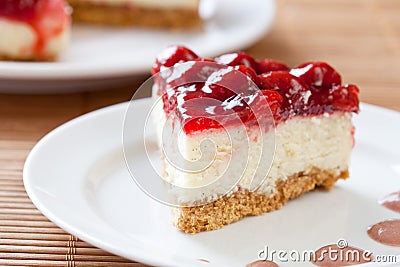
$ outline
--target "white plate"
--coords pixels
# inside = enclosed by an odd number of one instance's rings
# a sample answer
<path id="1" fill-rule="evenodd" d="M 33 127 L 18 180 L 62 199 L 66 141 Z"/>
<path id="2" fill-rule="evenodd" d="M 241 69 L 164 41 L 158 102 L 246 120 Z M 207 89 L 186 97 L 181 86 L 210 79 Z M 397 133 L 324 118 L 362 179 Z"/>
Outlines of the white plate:
<path id="1" fill-rule="evenodd" d="M 102 87 L 102 83 L 96 82 L 96 78 L 113 78 L 138 74 L 149 73 L 155 55 L 168 45 L 175 44 L 182 44 L 188 46 L 202 56 L 210 57 L 230 51 L 242 49 L 251 45 L 263 36 L 272 24 L 275 12 L 275 5 L 273 0 L 239 0 L 233 2 L 229 0 L 217 0 L 214 14 L 206 21 L 204 31 L 188 32 L 176 32 L 165 30 L 150 30 L 126 28 L 124 29 L 93 26 L 74 25 L 72 33 L 72 42 L 68 50 L 63 54 L 58 62 L 50 63 L 42 63 L 0 62 L 0 91 L 16 92 L 55 91 L 74 91 L 91 87 Z M 71 80 L 78 80 L 78 82 L 71 82 Z"/>
<path id="2" fill-rule="evenodd" d="M 257 253 L 267 245 L 270 249 L 302 250 L 316 249 L 324 245 L 334 243 L 340 238 L 344 238 L 352 245 L 384 255 L 397 255 L 399 249 L 378 244 L 369 238 L 366 233 L 367 226 L 383 220 L 400 216 L 376 203 L 378 197 L 399 189 L 400 170 L 399 113 L 363 103 L 361 114 L 355 118 L 357 143 L 352 156 L 351 176 L 349 180 L 339 182 L 331 192 L 312 192 L 290 202 L 280 210 L 262 216 L 246 218 L 239 222 L 227 226 L 220 230 L 191 235 L 180 232 L 170 225 L 170 208 L 151 199 L 136 186 L 125 165 L 122 153 L 122 127 L 127 104 L 123 103 L 96 111 L 78 118 L 56 129 L 41 140 L 30 153 L 24 168 L 24 184 L 29 195 L 34 203 L 48 218 L 67 231 L 96 246 L 127 258 L 158 266 L 243 266 L 257 258 Z M 134 102 L 139 115 L 147 110 L 151 103 L 148 98 Z M 139 136 L 144 132 L 139 128 L 132 133 Z M 145 160 L 146 155 L 137 155 L 137 160 Z M 209 263 L 198 261 L 205 258 Z"/>

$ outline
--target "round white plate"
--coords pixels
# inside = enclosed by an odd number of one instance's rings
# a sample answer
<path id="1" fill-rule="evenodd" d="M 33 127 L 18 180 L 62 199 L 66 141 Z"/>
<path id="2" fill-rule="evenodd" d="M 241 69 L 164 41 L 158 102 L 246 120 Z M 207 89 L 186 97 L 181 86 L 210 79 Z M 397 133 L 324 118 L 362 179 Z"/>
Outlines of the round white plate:
<path id="1" fill-rule="evenodd" d="M 382 245 L 370 239 L 366 234 L 367 227 L 382 220 L 399 217 L 399 215 L 377 204 L 378 197 L 399 189 L 400 170 L 399 113 L 363 103 L 361 113 L 355 118 L 356 132 L 356 146 L 352 154 L 351 177 L 346 181 L 340 181 L 331 192 L 316 191 L 289 202 L 280 210 L 260 216 L 247 218 L 218 230 L 194 235 L 181 233 L 171 225 L 170 209 L 150 198 L 137 187 L 126 168 L 122 152 L 122 127 L 127 104 L 123 103 L 96 111 L 78 118 L 56 129 L 41 140 L 30 153 L 24 168 L 24 181 L 25 187 L 34 204 L 53 222 L 83 240 L 103 249 L 130 259 L 158 266 L 243 266 L 257 259 L 258 252 L 268 246 L 268 250 L 308 250 L 334 243 L 340 238 L 345 238 L 350 245 L 370 250 L 381 255 L 398 255 L 399 249 Z M 149 98 L 134 102 L 139 114 L 146 111 L 151 103 Z M 138 128 L 132 132 L 140 143 L 143 129 Z M 136 155 L 136 160 L 146 160 L 146 155 Z M 150 155 L 159 156 L 154 149 Z M 290 262 L 280 266 L 291 266 Z"/>
<path id="2" fill-rule="evenodd" d="M 204 31 L 191 31 L 147 30 L 143 29 L 74 25 L 72 32 L 72 41 L 70 46 L 57 62 L 46 63 L 0 62 L 0 91 L 14 92 L 73 91 L 94 87 L 99 88 L 104 87 L 103 82 L 96 82 L 97 78 L 106 79 L 148 73 L 156 55 L 169 44 L 182 44 L 188 46 L 202 56 L 211 57 L 230 51 L 239 50 L 251 45 L 263 36 L 272 24 L 275 12 L 274 0 L 239 0 L 233 2 L 229 0 L 217 0 L 214 12 L 210 18 L 206 20 Z M 203 14 L 212 13 L 205 10 Z M 206 4 L 214 1 L 206 0 Z M 71 80 L 78 80 L 72 83 Z"/>

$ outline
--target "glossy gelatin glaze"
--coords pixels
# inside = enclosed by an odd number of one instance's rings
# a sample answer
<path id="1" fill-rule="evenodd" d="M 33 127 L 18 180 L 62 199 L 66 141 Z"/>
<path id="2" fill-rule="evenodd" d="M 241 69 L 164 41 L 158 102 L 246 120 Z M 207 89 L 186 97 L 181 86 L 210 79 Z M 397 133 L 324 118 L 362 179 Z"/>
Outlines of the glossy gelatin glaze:
<path id="1" fill-rule="evenodd" d="M 257 122 L 253 113 L 261 103 L 268 103 L 276 124 L 295 116 L 314 116 L 336 112 L 359 112 L 358 87 L 355 85 L 343 85 L 340 74 L 325 62 L 308 62 L 291 69 L 283 63 L 267 59 L 258 61 L 243 52 L 227 54 L 211 59 L 205 59 L 200 57 L 186 47 L 178 46 L 171 46 L 164 50 L 157 58 L 153 65 L 152 74 L 162 72 L 157 80 L 158 94 L 163 96 L 164 112 L 168 115 L 175 112 L 187 134 L 206 129 L 222 127 L 221 123 L 214 120 L 212 116 L 221 116 L 235 113 L 243 123 L 250 125 Z M 185 83 L 185 78 L 196 75 L 203 71 L 204 62 L 214 62 L 224 67 L 208 72 L 206 81 Z M 174 66 L 178 63 L 186 63 L 185 72 L 167 77 L 162 74 L 163 70 Z M 238 85 L 249 85 L 233 90 L 229 89 L 231 84 L 234 87 Z M 237 75 L 238 71 L 246 75 Z M 203 100 L 190 102 L 194 99 Z"/>
<path id="2" fill-rule="evenodd" d="M 69 12 L 64 0 L 0 0 L 0 19 L 4 19 L 28 24 L 36 32 L 37 38 L 35 49 L 35 53 L 40 54 L 45 49 L 46 41 L 49 38 L 57 36 L 63 32 L 70 22 L 70 17 Z"/>

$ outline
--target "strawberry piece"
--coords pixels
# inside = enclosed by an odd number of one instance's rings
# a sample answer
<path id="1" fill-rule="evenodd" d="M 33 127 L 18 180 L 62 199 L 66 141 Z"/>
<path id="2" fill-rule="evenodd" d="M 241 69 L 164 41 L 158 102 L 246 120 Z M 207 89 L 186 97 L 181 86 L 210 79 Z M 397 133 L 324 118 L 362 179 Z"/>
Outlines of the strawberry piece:
<path id="1" fill-rule="evenodd" d="M 335 86 L 341 85 L 341 76 L 328 64 L 324 62 L 309 62 L 300 65 L 290 71 L 291 74 L 298 77 L 302 81 L 307 84 L 312 88 L 318 90 L 324 89 L 326 90 Z"/>
<path id="2" fill-rule="evenodd" d="M 152 73 L 153 75 L 159 72 L 161 68 L 162 67 L 166 67 L 166 68 L 174 66 L 176 63 L 180 63 L 190 61 L 194 61 L 200 59 L 199 56 L 189 49 L 185 47 L 181 46 L 172 46 L 168 47 L 161 53 L 157 56 L 156 60 L 153 65 L 152 69 Z"/>
<path id="3" fill-rule="evenodd" d="M 243 52 L 239 52 L 235 53 L 225 54 L 215 58 L 215 62 L 226 65 L 231 66 L 235 66 L 242 65 L 253 68 L 254 71 L 258 68 L 258 64 L 254 58 Z"/>
<path id="4" fill-rule="evenodd" d="M 258 63 L 258 66 L 256 70 L 258 74 L 260 74 L 272 71 L 288 71 L 290 70 L 288 66 L 285 64 L 281 62 L 272 60 L 270 59 L 264 59 Z"/>

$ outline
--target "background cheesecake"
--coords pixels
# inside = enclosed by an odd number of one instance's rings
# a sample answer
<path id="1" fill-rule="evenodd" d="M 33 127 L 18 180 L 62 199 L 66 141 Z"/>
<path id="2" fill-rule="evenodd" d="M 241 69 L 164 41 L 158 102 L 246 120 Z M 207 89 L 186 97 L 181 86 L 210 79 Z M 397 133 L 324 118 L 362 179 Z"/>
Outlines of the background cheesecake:
<path id="1" fill-rule="evenodd" d="M 29 1 L 23 0 L 1 0 L 0 5 L 0 59 L 13 60 L 21 60 L 50 61 L 55 60 L 68 44 L 70 29 L 70 11 L 63 0 L 33 0 Z"/>
<path id="2" fill-rule="evenodd" d="M 74 9 L 73 18 L 77 21 L 116 25 L 130 25 L 161 28 L 189 28 L 200 27 L 201 21 L 199 14 L 199 0 L 168 0 L 164 1 L 150 0 L 67 0 Z"/>

